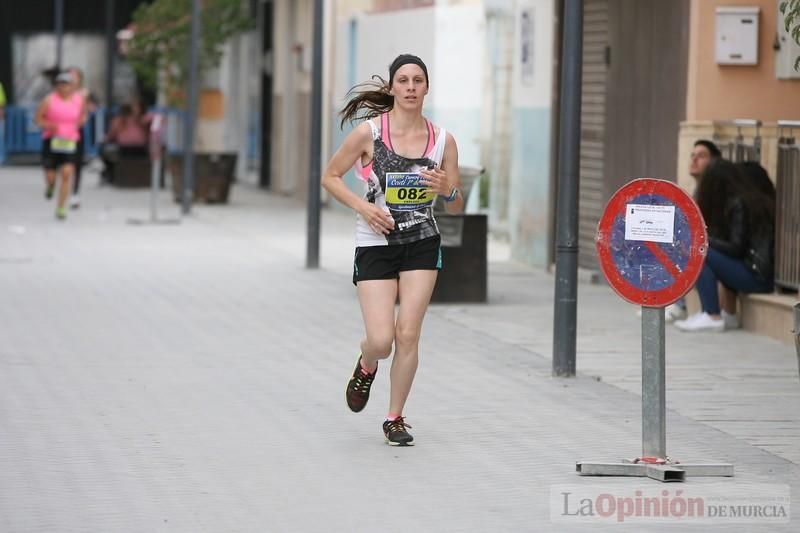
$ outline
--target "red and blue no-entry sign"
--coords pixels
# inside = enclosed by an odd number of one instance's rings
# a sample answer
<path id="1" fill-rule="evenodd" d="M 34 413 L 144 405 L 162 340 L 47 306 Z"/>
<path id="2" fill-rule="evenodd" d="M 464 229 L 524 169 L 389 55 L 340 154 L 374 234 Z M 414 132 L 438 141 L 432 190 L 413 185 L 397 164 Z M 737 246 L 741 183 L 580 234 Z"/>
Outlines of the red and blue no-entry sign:
<path id="1" fill-rule="evenodd" d="M 648 307 L 663 307 L 675 302 L 692 288 L 701 272 L 707 251 L 707 236 L 705 223 L 699 209 L 691 197 L 674 183 L 665 180 L 642 178 L 630 182 L 618 190 L 609 201 L 599 222 L 596 243 L 600 266 L 611 286 L 622 298 L 631 303 Z"/>

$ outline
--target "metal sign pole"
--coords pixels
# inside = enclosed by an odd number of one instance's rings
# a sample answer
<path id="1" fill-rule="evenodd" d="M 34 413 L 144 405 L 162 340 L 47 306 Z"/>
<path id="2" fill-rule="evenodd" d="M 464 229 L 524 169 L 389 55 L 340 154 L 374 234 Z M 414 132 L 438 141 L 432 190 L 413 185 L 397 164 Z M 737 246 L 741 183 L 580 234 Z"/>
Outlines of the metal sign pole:
<path id="1" fill-rule="evenodd" d="M 154 116 L 150 130 L 150 138 L 149 155 L 151 163 L 151 181 L 149 213 L 150 211 L 149 221 L 141 219 L 135 218 L 128 219 L 128 223 L 136 225 L 151 224 L 179 224 L 181 219 L 159 219 L 157 210 L 158 192 L 160 179 L 162 174 L 163 164 L 163 153 L 164 147 L 162 143 L 166 121 L 164 115 L 159 113 Z"/>
<path id="2" fill-rule="evenodd" d="M 157 210 L 157 199 L 162 160 L 160 137 L 163 124 L 163 118 L 161 114 L 157 114 L 154 118 L 150 128 L 151 132 L 150 147 L 151 169 L 150 211 L 150 223 L 156 223 L 158 219 Z"/>
<path id="3" fill-rule="evenodd" d="M 150 219 L 151 223 L 155 223 L 158 219 L 157 212 L 157 194 L 158 184 L 161 166 L 161 158 L 153 160 L 151 166 L 151 181 L 150 204 Z"/>
<path id="4" fill-rule="evenodd" d="M 643 456 L 650 457 L 666 458 L 666 418 L 665 379 L 665 313 L 664 308 L 642 307 L 642 412 Z"/>
<path id="5" fill-rule="evenodd" d="M 606 462 L 587 462 L 583 461 L 576 463 L 576 471 L 582 475 L 645 477 L 664 482 L 685 481 L 685 475 L 717 477 L 731 477 L 735 474 L 733 464 L 680 463 L 671 461 L 666 454 L 665 314 L 664 308 L 642 307 L 642 457 L 634 459 L 622 459 L 620 463 Z"/>

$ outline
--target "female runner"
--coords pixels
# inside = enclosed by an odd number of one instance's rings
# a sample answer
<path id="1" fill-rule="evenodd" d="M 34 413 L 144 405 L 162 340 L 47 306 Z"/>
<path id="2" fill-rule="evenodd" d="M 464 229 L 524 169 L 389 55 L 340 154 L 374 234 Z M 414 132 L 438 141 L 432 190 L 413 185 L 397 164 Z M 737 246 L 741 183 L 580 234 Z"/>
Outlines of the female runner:
<path id="1" fill-rule="evenodd" d="M 424 99 L 430 89 L 427 67 L 419 57 L 403 53 L 390 64 L 388 82 L 375 75 L 378 81 L 361 84 L 350 91 L 352 97 L 341 112 L 343 123 L 366 118 L 345 139 L 328 164 L 322 176 L 322 185 L 333 197 L 356 212 L 356 244 L 353 273 L 365 327 L 360 356 L 346 390 L 347 404 L 352 411 L 359 412 L 366 406 L 379 361 L 389 357 L 394 345 L 394 355 L 390 371 L 390 403 L 383 430 L 387 444 L 405 446 L 413 444 L 403 412 L 418 365 L 418 349 L 422 324 L 442 261 L 439 230 L 433 215 L 433 204 L 437 195 L 443 198 L 448 213 L 454 214 L 462 211 L 464 203 L 460 188 L 457 145 L 453 136 L 429 121 L 422 114 Z M 362 197 L 349 190 L 342 177 L 355 164 L 356 175 L 364 182 L 365 193 Z M 399 298 L 399 308 L 395 315 L 395 304 Z"/>

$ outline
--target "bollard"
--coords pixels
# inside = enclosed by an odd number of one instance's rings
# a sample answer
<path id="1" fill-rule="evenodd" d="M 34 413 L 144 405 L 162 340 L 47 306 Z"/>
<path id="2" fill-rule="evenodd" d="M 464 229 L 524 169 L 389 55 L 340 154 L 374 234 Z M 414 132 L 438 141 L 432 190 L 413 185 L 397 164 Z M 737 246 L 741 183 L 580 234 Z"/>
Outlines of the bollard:
<path id="1" fill-rule="evenodd" d="M 793 331 L 795 336 L 795 340 L 796 352 L 798 359 L 798 371 L 800 375 L 800 303 L 794 305 L 794 327 Z"/>

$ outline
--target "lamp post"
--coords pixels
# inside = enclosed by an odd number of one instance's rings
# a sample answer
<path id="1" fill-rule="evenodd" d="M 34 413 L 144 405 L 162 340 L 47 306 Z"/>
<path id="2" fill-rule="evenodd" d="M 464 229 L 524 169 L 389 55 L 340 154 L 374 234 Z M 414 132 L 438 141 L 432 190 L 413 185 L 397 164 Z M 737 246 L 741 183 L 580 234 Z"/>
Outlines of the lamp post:
<path id="1" fill-rule="evenodd" d="M 582 55 L 583 0 L 565 0 L 562 48 L 562 69 L 560 82 L 559 174 L 558 197 L 557 201 L 555 295 L 554 304 L 554 333 L 552 373 L 558 377 L 574 377 L 576 370 L 576 334 L 577 298 L 579 179 Z"/>
<path id="2" fill-rule="evenodd" d="M 182 189 L 182 215 L 190 215 L 194 186 L 194 154 L 195 118 L 198 105 L 198 53 L 200 29 L 200 0 L 192 0 L 191 27 L 189 53 L 189 65 L 186 114 L 185 118 L 183 166 Z"/>
<path id="3" fill-rule="evenodd" d="M 309 173 L 307 211 L 307 245 L 306 268 L 316 270 L 319 266 L 320 228 L 320 216 L 321 202 L 320 198 L 321 164 L 322 94 L 323 24 L 323 17 L 324 11 L 323 0 L 315 0 L 314 5 L 313 57 L 311 119 L 310 166 Z"/>

